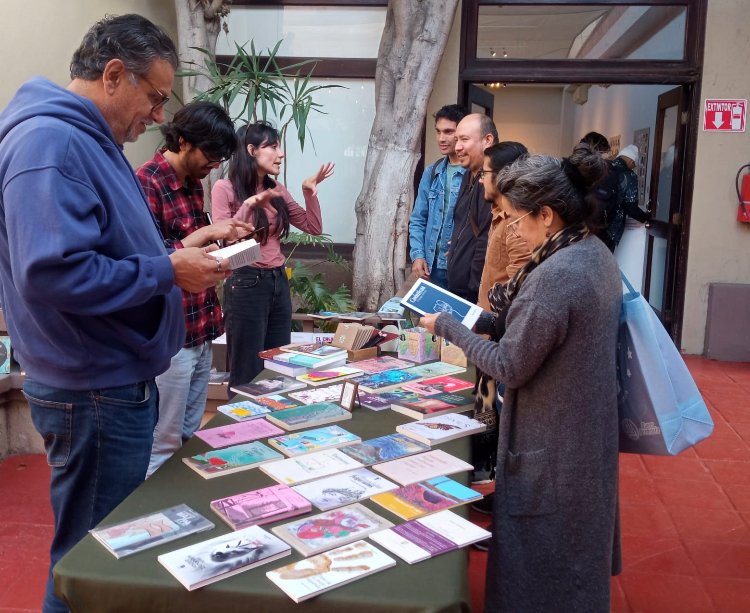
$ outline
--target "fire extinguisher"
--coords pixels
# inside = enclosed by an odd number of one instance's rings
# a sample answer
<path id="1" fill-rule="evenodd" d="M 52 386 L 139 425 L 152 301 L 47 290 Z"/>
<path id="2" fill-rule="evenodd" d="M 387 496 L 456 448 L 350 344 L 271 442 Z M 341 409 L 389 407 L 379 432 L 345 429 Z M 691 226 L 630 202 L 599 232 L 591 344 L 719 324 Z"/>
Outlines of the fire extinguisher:
<path id="1" fill-rule="evenodd" d="M 739 204 L 737 215 L 737 221 L 745 223 L 750 223 L 750 173 L 747 173 L 742 176 L 741 188 L 739 182 L 740 175 L 745 168 L 750 168 L 750 163 L 747 163 L 739 168 L 736 178 L 736 187 Z"/>

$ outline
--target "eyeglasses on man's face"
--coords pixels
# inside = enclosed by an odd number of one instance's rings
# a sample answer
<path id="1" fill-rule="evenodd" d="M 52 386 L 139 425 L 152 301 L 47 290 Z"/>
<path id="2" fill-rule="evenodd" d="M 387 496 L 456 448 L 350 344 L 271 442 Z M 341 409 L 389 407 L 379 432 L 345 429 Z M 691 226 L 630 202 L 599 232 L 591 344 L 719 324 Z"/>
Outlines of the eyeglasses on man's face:
<path id="1" fill-rule="evenodd" d="M 170 98 L 169 96 L 165 94 L 159 89 L 152 84 L 148 78 L 143 75 L 134 75 L 136 79 L 144 81 L 153 91 L 158 97 L 159 101 L 152 105 L 150 113 L 153 113 L 162 108 L 166 105 Z M 153 99 L 150 95 L 149 98 Z"/>
<path id="2" fill-rule="evenodd" d="M 498 171 L 497 171 L 490 169 L 486 169 L 482 168 L 479 172 L 479 179 L 483 179 L 486 175 L 490 175 L 491 176 L 497 174 Z"/>
<path id="3" fill-rule="evenodd" d="M 213 157 L 215 156 L 206 152 L 202 149 L 200 149 L 203 156 L 206 160 L 208 166 L 219 166 L 225 162 L 230 158 L 224 157 Z"/>
<path id="4" fill-rule="evenodd" d="M 530 211 L 525 214 L 512 221 L 507 224 L 507 228 L 509 232 L 516 236 L 519 236 L 517 223 L 532 213 L 532 211 Z"/>

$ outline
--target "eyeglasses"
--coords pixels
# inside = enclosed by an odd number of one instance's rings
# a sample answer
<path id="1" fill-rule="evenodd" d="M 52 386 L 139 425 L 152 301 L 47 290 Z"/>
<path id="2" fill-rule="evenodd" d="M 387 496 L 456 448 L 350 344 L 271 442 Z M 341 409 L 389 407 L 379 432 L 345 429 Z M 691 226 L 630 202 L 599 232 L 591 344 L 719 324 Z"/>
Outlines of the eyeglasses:
<path id="1" fill-rule="evenodd" d="M 532 211 L 530 211 L 518 218 L 513 221 L 509 222 L 506 227 L 508 231 L 512 233 L 515 236 L 519 236 L 516 224 L 521 220 L 526 217 L 532 213 Z"/>
<path id="2" fill-rule="evenodd" d="M 201 149 L 201 153 L 202 153 L 207 162 L 207 165 L 212 166 L 217 166 L 222 164 L 230 158 L 223 157 L 217 158 L 213 158 L 209 156 L 206 152 Z"/>
<path id="3" fill-rule="evenodd" d="M 153 113 L 162 108 L 169 101 L 170 97 L 165 94 L 151 83 L 149 79 L 142 75 L 134 75 L 136 78 L 144 81 L 160 98 L 159 102 L 153 105 L 150 112 Z"/>
<path id="4" fill-rule="evenodd" d="M 479 171 L 478 175 L 479 179 L 483 179 L 485 175 L 493 175 L 497 174 L 498 171 L 494 170 L 487 170 L 483 168 Z"/>

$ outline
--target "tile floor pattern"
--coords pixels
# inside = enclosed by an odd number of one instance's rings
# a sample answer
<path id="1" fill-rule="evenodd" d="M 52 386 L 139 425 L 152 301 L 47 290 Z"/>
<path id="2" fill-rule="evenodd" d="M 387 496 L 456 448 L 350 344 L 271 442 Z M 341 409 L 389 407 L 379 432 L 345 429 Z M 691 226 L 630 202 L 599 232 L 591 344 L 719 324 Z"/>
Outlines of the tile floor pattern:
<path id="1" fill-rule="evenodd" d="M 624 572 L 612 582 L 612 613 L 745 613 L 750 611 L 750 364 L 724 363 L 689 356 L 686 361 L 708 404 L 716 424 L 713 437 L 673 458 L 622 454 L 620 458 L 620 483 Z M 47 550 L 52 531 L 52 518 L 48 497 L 48 470 L 43 456 L 11 456 L 0 463 L 0 613 L 39 611 L 47 563 Z M 486 554 L 471 548 L 469 570 L 473 610 L 482 611 Z M 486 526 L 488 517 L 472 512 L 472 519 Z"/>

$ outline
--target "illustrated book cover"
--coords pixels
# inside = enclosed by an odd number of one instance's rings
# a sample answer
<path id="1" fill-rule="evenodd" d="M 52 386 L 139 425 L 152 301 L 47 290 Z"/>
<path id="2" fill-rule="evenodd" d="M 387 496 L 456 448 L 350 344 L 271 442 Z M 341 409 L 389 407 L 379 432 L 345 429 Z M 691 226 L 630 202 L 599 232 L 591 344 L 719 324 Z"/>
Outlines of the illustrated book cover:
<path id="1" fill-rule="evenodd" d="M 366 440 L 343 448 L 342 452 L 366 466 L 369 466 L 423 452 L 429 451 L 430 447 L 400 433 L 393 433 L 388 435 Z"/>
<path id="2" fill-rule="evenodd" d="M 271 394 L 256 398 L 254 402 L 260 405 L 268 408 L 272 410 L 276 410 L 296 407 L 301 405 L 300 403 L 283 395 L 277 394 Z"/>
<path id="3" fill-rule="evenodd" d="M 402 524 L 371 534 L 371 539 L 410 564 L 416 563 L 469 545 L 490 538 L 491 533 L 449 510 L 444 510 L 421 518 L 408 521 Z"/>
<path id="4" fill-rule="evenodd" d="M 474 382 L 451 376 L 441 376 L 408 383 L 406 383 L 402 389 L 413 392 L 420 395 L 427 396 L 443 393 L 454 393 L 474 388 Z"/>
<path id="5" fill-rule="evenodd" d="M 482 308 L 440 287 L 422 279 L 418 279 L 401 301 L 402 305 L 421 315 L 437 313 L 448 313 L 458 320 L 469 329 L 473 327 L 482 312 Z"/>
<path id="6" fill-rule="evenodd" d="M 436 362 L 429 362 L 413 366 L 405 370 L 411 373 L 416 374 L 424 379 L 428 379 L 466 372 L 466 368 L 445 362 L 438 361 Z"/>
<path id="7" fill-rule="evenodd" d="M 319 370 L 312 370 L 305 374 L 298 376 L 297 380 L 312 386 L 318 386 L 349 378 L 363 373 L 359 368 L 343 366 L 338 367 L 332 367 Z"/>
<path id="8" fill-rule="evenodd" d="M 472 470 L 473 466 L 467 462 L 449 454 L 442 450 L 434 450 L 409 456 L 375 465 L 374 469 L 388 478 L 397 482 L 402 485 L 406 485 L 440 476 L 453 474 L 459 472 Z"/>
<path id="9" fill-rule="evenodd" d="M 419 400 L 421 397 L 413 393 L 399 389 L 395 389 L 388 391 L 379 393 L 359 392 L 359 400 L 361 406 L 371 410 L 378 411 L 391 408 L 392 403 L 397 402 L 413 402 Z"/>
<path id="10" fill-rule="evenodd" d="M 391 522 L 371 511 L 359 503 L 349 505 L 315 515 L 307 516 L 282 525 L 273 527 L 272 531 L 303 555 L 310 556 L 363 538 L 376 531 L 394 526 Z"/>
<path id="11" fill-rule="evenodd" d="M 222 259 L 227 260 L 229 269 L 233 270 L 241 267 L 250 265 L 259 260 L 261 256 L 260 244 L 253 239 L 248 239 L 208 253 L 209 255 L 217 259 Z"/>
<path id="12" fill-rule="evenodd" d="M 401 303 L 401 297 L 395 296 L 388 299 L 384 304 L 380 306 L 376 314 L 383 320 L 405 320 L 404 314 L 405 310 Z"/>
<path id="13" fill-rule="evenodd" d="M 309 501 L 286 485 L 279 484 L 241 493 L 211 501 L 210 506 L 213 511 L 235 531 L 252 525 L 260 525 L 285 519 L 310 512 L 312 507 Z"/>
<path id="14" fill-rule="evenodd" d="M 296 604 L 320 594 L 397 565 L 395 560 L 364 540 L 359 540 L 349 544 L 299 561 L 266 573 L 267 577 L 292 599 Z"/>
<path id="15" fill-rule="evenodd" d="M 396 565 L 395 560 L 364 540 L 360 540 L 265 573 L 267 577 L 292 599 L 296 604 L 338 587 L 348 584 Z"/>
<path id="16" fill-rule="evenodd" d="M 195 435 L 215 449 L 244 443 L 282 434 L 283 430 L 263 419 L 257 419 L 233 424 L 196 431 Z"/>
<path id="17" fill-rule="evenodd" d="M 211 451 L 205 453 L 183 458 L 183 462 L 193 470 L 205 478 L 211 478 L 253 468 L 267 462 L 282 459 L 283 455 L 258 441 Z"/>
<path id="18" fill-rule="evenodd" d="M 372 496 L 371 500 L 391 512 L 405 520 L 411 520 L 428 514 L 481 500 L 484 496 L 475 490 L 447 477 L 442 476 L 408 485 L 386 492 Z"/>
<path id="19" fill-rule="evenodd" d="M 11 371 L 11 341 L 9 336 L 5 335 L 0 335 L 0 374 L 9 374 Z"/>
<path id="20" fill-rule="evenodd" d="M 305 367 L 309 369 L 322 369 L 325 367 L 332 367 L 345 365 L 347 353 L 338 349 L 339 353 L 327 356 L 313 356 L 299 353 L 285 352 L 274 357 L 273 361 L 282 362 Z"/>
<path id="21" fill-rule="evenodd" d="M 431 445 L 435 445 L 468 435 L 480 433 L 486 431 L 486 424 L 465 415 L 453 413 L 449 413 L 396 426 L 396 431 L 410 437 L 420 442 Z"/>
<path id="22" fill-rule="evenodd" d="M 236 421 L 246 421 L 256 419 L 263 416 L 271 411 L 271 409 L 254 402 L 248 401 L 240 401 L 218 406 L 216 410 L 230 417 Z"/>
<path id="23" fill-rule="evenodd" d="M 379 392 L 388 391 L 403 385 L 407 383 L 417 381 L 421 379 L 418 375 L 410 373 L 404 370 L 389 370 L 377 373 L 362 375 L 351 379 L 359 384 L 359 390 L 366 392 Z"/>
<path id="24" fill-rule="evenodd" d="M 394 490 L 399 486 L 364 467 L 355 471 L 344 473 L 294 486 L 294 490 L 308 500 L 319 509 L 324 511 L 360 501 L 390 490 Z"/>
<path id="25" fill-rule="evenodd" d="M 295 343 L 282 346 L 282 349 L 287 352 L 310 356 L 315 358 L 344 357 L 346 356 L 346 352 L 328 343 Z"/>
<path id="26" fill-rule="evenodd" d="M 270 378 L 260 379 L 254 382 L 238 385 L 230 388 L 230 390 L 238 394 L 253 397 L 259 397 L 271 394 L 279 394 L 304 388 L 304 384 L 291 377 L 283 375 Z"/>
<path id="27" fill-rule="evenodd" d="M 290 457 L 296 456 L 325 449 L 341 447 L 347 445 L 360 442 L 360 437 L 338 426 L 332 425 L 279 436 L 275 436 L 268 439 L 268 444 Z"/>
<path id="28" fill-rule="evenodd" d="M 362 464 L 351 457 L 342 453 L 341 449 L 334 448 L 293 457 L 262 465 L 260 469 L 277 482 L 289 485 L 294 485 L 340 473 L 362 468 Z"/>
<path id="29" fill-rule="evenodd" d="M 159 555 L 157 559 L 187 590 L 193 590 L 267 563 L 272 562 L 290 554 L 292 549 L 285 542 L 259 526 L 255 525 L 174 551 Z"/>
<path id="30" fill-rule="evenodd" d="M 339 421 L 351 419 L 352 413 L 338 405 L 330 402 L 324 402 L 275 411 L 265 416 L 268 421 L 288 431 L 292 431 L 326 424 Z"/>
<path id="31" fill-rule="evenodd" d="M 290 393 L 289 396 L 306 405 L 329 402 L 338 402 L 342 395 L 343 387 L 343 383 L 339 383 L 331 385 L 318 387 L 319 388 L 310 388 Z"/>
<path id="32" fill-rule="evenodd" d="M 452 413 L 459 413 L 472 410 L 476 399 L 468 391 L 460 394 L 442 393 L 431 396 L 417 396 L 416 398 L 404 400 L 395 400 L 391 403 L 390 408 L 395 411 L 399 412 L 415 419 L 422 419 Z"/>
<path id="33" fill-rule="evenodd" d="M 375 316 L 375 313 L 371 312 L 367 312 L 351 311 L 352 312 L 341 313 L 337 316 L 341 320 L 361 321 Z"/>
<path id="34" fill-rule="evenodd" d="M 373 358 L 352 362 L 351 366 L 359 369 L 364 373 L 369 374 L 373 374 L 385 371 L 400 369 L 404 370 L 413 367 L 413 363 L 390 356 L 380 356 Z"/>
<path id="35" fill-rule="evenodd" d="M 93 537 L 98 541 L 118 559 L 125 556 L 171 541 L 187 535 L 209 530 L 215 527 L 213 523 L 186 505 L 181 504 L 116 524 L 94 529 L 90 531 Z"/>

